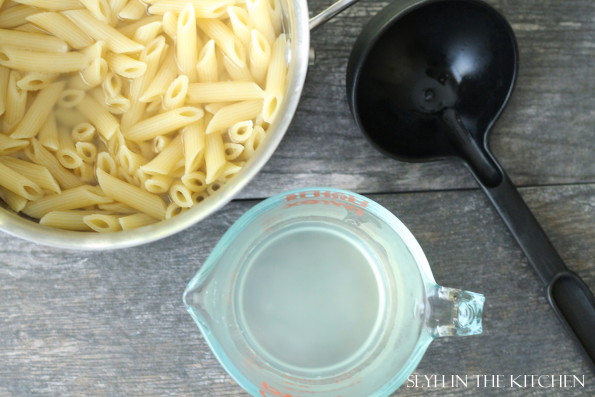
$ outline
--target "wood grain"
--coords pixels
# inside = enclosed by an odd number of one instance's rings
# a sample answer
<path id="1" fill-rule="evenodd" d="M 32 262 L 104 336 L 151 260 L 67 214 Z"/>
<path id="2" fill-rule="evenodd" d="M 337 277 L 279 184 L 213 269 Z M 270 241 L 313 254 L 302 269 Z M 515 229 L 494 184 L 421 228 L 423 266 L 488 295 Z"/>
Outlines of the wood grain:
<path id="1" fill-rule="evenodd" d="M 363 138 L 351 118 L 345 96 L 345 70 L 351 47 L 362 27 L 386 2 L 363 0 L 312 34 L 312 45 L 317 51 L 317 63 L 310 68 L 298 111 L 278 151 L 237 200 L 187 231 L 148 245 L 116 251 L 86 252 L 49 248 L 0 234 L 0 396 L 246 396 L 245 392 L 223 371 L 181 303 L 182 290 L 230 225 L 259 199 L 293 187 L 332 186 L 365 193 L 397 215 L 412 230 L 426 253 L 438 284 L 486 294 L 484 335 L 435 340 L 414 374 L 421 375 L 484 375 L 561 374 L 585 376 L 585 388 L 441 388 L 403 387 L 394 395 L 413 396 L 506 395 L 515 396 L 595 396 L 595 377 L 545 301 L 543 289 L 512 237 L 462 164 L 450 161 L 418 164 L 403 163 L 382 156 Z M 595 3 L 591 0 L 490 0 L 511 22 L 519 41 L 521 62 L 518 82 L 510 103 L 493 130 L 491 146 L 565 261 L 595 292 L 595 76 L 592 69 L 595 56 Z M 329 5 L 327 0 L 309 0 L 311 10 L 318 11 Z"/>

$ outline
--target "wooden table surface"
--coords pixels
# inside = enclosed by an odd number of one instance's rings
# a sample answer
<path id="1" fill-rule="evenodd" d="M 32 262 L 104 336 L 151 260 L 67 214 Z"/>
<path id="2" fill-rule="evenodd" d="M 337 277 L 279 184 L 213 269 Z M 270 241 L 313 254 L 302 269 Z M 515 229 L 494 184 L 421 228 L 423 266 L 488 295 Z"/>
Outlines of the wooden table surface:
<path id="1" fill-rule="evenodd" d="M 310 68 L 298 110 L 283 142 L 267 165 L 242 193 L 240 198 L 189 230 L 148 245 L 116 251 L 88 252 L 47 248 L 0 233 L 0 396 L 242 396 L 246 395 L 222 369 L 182 305 L 181 296 L 185 286 L 231 223 L 262 198 L 294 187 L 323 186 L 343 188 L 368 195 L 397 215 L 414 233 L 428 257 L 438 284 L 485 293 L 484 333 L 477 337 L 436 339 L 414 373 L 422 380 L 418 387 L 402 386 L 395 394 L 407 396 L 493 395 L 576 396 L 595 395 L 595 377 L 543 297 L 543 288 L 515 241 L 466 169 L 455 161 L 415 164 L 393 161 L 376 152 L 358 131 L 350 115 L 345 94 L 345 70 L 350 51 L 362 25 L 387 2 L 363 0 L 312 34 L 311 44 L 317 53 L 316 62 Z M 490 0 L 510 21 L 519 41 L 521 65 L 517 84 L 510 103 L 491 133 L 491 146 L 569 268 L 577 272 L 595 292 L 595 2 L 591 0 Z M 533 386 L 510 388 L 510 381 L 500 387 L 479 388 L 473 382 L 467 387 L 440 386 L 427 388 L 423 375 L 467 376 L 572 375 L 584 380 L 585 386 L 544 388 Z M 328 6 L 328 0 L 309 0 L 311 14 Z"/>

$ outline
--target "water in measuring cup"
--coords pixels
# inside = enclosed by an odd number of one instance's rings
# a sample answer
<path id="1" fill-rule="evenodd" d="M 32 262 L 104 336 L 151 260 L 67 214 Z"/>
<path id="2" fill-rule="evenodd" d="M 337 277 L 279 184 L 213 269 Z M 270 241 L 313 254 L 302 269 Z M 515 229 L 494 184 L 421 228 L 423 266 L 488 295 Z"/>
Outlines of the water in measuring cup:
<path id="1" fill-rule="evenodd" d="M 368 350 L 379 321 L 381 310 L 381 283 L 372 263 L 373 257 L 354 236 L 333 225 L 312 223 L 304 224 L 299 223 L 277 232 L 275 236 L 254 251 L 240 280 L 240 318 L 247 337 L 258 355 L 262 355 L 275 365 L 292 369 L 315 370 L 341 365 Z"/>

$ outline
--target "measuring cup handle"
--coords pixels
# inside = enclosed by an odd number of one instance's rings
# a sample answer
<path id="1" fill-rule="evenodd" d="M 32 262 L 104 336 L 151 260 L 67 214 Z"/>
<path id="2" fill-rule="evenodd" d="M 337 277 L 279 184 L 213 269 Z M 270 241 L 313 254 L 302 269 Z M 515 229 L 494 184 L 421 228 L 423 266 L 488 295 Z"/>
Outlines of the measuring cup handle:
<path id="1" fill-rule="evenodd" d="M 433 337 L 452 336 L 462 336 L 473 335 L 482 333 L 482 322 L 483 306 L 486 298 L 483 295 L 472 292 L 438 286 L 436 286 L 430 291 L 428 300 L 429 304 L 429 313 L 426 324 L 430 332 Z"/>

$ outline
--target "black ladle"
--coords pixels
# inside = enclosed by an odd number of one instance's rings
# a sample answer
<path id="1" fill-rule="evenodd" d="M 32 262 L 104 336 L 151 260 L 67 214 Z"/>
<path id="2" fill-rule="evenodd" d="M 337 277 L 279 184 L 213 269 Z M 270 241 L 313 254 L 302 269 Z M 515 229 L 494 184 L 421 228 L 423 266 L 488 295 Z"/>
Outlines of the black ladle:
<path id="1" fill-rule="evenodd" d="M 516 80 L 518 64 L 518 49 L 513 31 L 503 16 L 482 1 L 474 0 L 395 0 L 370 20 L 355 43 L 347 69 L 348 101 L 357 124 L 377 149 L 394 158 L 409 161 L 425 161 L 452 157 L 462 160 L 471 171 L 499 213 L 526 255 L 532 267 L 546 286 L 547 299 L 564 325 L 577 340 L 593 367 L 595 360 L 595 298 L 578 275 L 568 269 L 512 183 L 489 149 L 488 132 L 506 105 Z"/>

